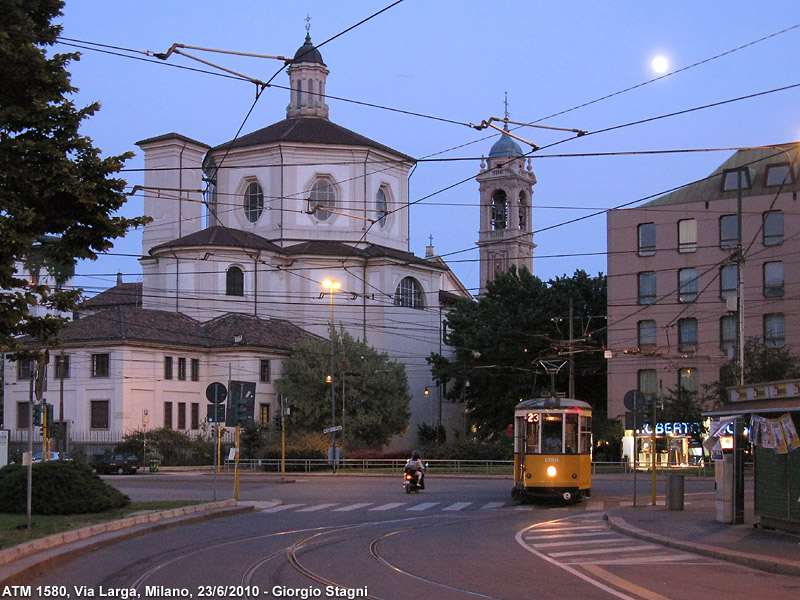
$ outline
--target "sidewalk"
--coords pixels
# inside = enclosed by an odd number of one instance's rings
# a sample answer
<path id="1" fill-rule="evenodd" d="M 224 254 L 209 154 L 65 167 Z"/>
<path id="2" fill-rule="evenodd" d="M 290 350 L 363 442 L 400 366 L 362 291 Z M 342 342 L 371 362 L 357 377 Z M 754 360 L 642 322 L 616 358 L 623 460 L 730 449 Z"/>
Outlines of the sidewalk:
<path id="1" fill-rule="evenodd" d="M 708 494 L 686 494 L 683 511 L 668 511 L 663 504 L 652 506 L 640 498 L 638 507 L 628 506 L 605 511 L 609 525 L 614 529 L 631 536 L 773 573 L 800 576 L 800 536 L 775 530 L 767 530 L 753 527 L 759 519 L 753 515 L 752 495 L 745 504 L 745 524 L 733 525 L 716 521 L 716 504 L 714 498 Z"/>

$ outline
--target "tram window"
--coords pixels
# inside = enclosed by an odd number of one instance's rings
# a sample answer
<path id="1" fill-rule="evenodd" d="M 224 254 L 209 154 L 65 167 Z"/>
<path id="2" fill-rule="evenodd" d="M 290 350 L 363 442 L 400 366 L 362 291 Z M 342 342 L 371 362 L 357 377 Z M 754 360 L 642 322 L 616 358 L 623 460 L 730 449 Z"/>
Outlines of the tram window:
<path id="1" fill-rule="evenodd" d="M 548 414 L 545 418 L 542 429 L 542 436 L 544 440 L 544 452 L 549 453 L 562 453 L 562 420 L 561 415 L 556 415 Z"/>
<path id="2" fill-rule="evenodd" d="M 565 452 L 569 454 L 576 454 L 578 451 L 578 422 L 579 414 L 565 414 L 565 422 L 564 434 L 565 439 Z"/>
<path id="3" fill-rule="evenodd" d="M 539 434 L 540 424 L 538 420 L 534 421 L 529 419 L 527 422 L 526 453 L 540 453 L 539 444 Z"/>
<path id="4" fill-rule="evenodd" d="M 580 419 L 580 446 L 579 453 L 587 454 L 591 452 L 591 417 L 581 416 Z"/>

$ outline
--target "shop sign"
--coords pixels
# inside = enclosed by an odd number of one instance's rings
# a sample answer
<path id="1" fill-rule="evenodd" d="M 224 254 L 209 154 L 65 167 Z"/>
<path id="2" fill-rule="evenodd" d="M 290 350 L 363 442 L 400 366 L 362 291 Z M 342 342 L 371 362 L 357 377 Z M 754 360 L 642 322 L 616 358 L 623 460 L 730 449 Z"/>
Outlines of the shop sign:
<path id="1" fill-rule="evenodd" d="M 701 427 L 699 423 L 677 422 L 668 422 L 664 423 L 658 422 L 655 429 L 656 435 L 664 435 L 687 436 L 700 431 Z M 644 435 L 652 435 L 653 432 L 651 423 L 645 423 L 640 433 Z M 730 425 L 732 435 L 732 424 L 731 427 Z"/>

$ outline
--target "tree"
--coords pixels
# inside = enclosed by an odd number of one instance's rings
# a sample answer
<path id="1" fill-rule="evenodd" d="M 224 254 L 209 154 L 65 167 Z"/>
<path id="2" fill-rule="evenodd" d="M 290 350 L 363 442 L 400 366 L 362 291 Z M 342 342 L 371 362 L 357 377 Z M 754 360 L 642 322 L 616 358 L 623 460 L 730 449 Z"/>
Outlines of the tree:
<path id="1" fill-rule="evenodd" d="M 7 351 L 21 350 L 18 337 L 29 335 L 49 345 L 67 321 L 55 315 L 34 316 L 29 308 L 37 305 L 56 312 L 70 312 L 79 300 L 79 291 L 52 288 L 37 281 L 42 266 L 60 282 L 69 277 L 78 259 L 93 259 L 114 246 L 112 240 L 149 221 L 147 217 L 127 218 L 115 215 L 126 199 L 123 180 L 111 177 L 132 154 L 101 158 L 91 139 L 78 133 L 81 123 L 99 109 L 97 102 L 79 110 L 67 97 L 78 90 L 71 85 L 67 65 L 80 57 L 77 53 L 49 55 L 47 49 L 55 43 L 62 28 L 50 22 L 62 12 L 63 0 L 0 0 L 0 91 L 0 240 L 0 290 L 0 348 Z"/>
<path id="2" fill-rule="evenodd" d="M 406 432 L 410 418 L 410 395 L 404 365 L 392 361 L 388 355 L 377 351 L 363 342 L 356 340 L 346 332 L 331 330 L 334 340 L 336 400 L 336 422 L 341 425 L 344 420 L 346 447 L 379 447 L 387 444 L 392 436 Z M 331 425 L 331 384 L 326 382 L 326 377 L 330 372 L 330 341 L 316 338 L 305 338 L 293 348 L 290 360 L 284 364 L 283 375 L 275 384 L 277 391 L 289 399 L 291 410 L 286 427 L 293 432 L 317 432 Z"/>
<path id="3" fill-rule="evenodd" d="M 580 269 L 571 277 L 564 276 L 546 284 L 525 269 L 518 271 L 514 267 L 487 284 L 487 293 L 476 302 L 461 301 L 446 317 L 447 341 L 456 351 L 453 359 L 434 353 L 428 358 L 434 379 L 445 386 L 448 400 L 466 402 L 468 420 L 482 438 L 502 433 L 512 421 L 514 405 L 520 400 L 551 392 L 551 375 L 544 370 L 544 364 L 553 368 L 564 365 L 552 379 L 557 391 L 567 391 L 568 359 L 574 357 L 576 368 L 576 397 L 585 397 L 599 407 L 605 404 L 605 364 L 596 354 L 602 348 L 605 308 L 605 278 L 601 275 L 593 279 Z M 569 301 L 573 304 L 574 321 L 573 339 L 569 341 Z M 591 387 L 598 389 L 594 395 L 590 394 Z"/>

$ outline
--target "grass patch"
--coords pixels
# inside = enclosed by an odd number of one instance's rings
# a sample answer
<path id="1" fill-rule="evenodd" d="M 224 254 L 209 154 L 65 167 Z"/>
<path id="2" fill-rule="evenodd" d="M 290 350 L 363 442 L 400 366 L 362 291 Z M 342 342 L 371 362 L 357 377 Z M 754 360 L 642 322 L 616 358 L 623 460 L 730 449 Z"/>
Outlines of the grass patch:
<path id="1" fill-rule="evenodd" d="M 27 515 L 0 513 L 0 549 L 11 547 L 31 540 L 66 531 L 125 518 L 142 511 L 164 511 L 185 506 L 204 503 L 204 501 L 180 500 L 170 501 L 132 502 L 125 507 L 99 513 L 78 514 L 70 515 L 32 515 L 32 528 L 27 530 Z"/>

